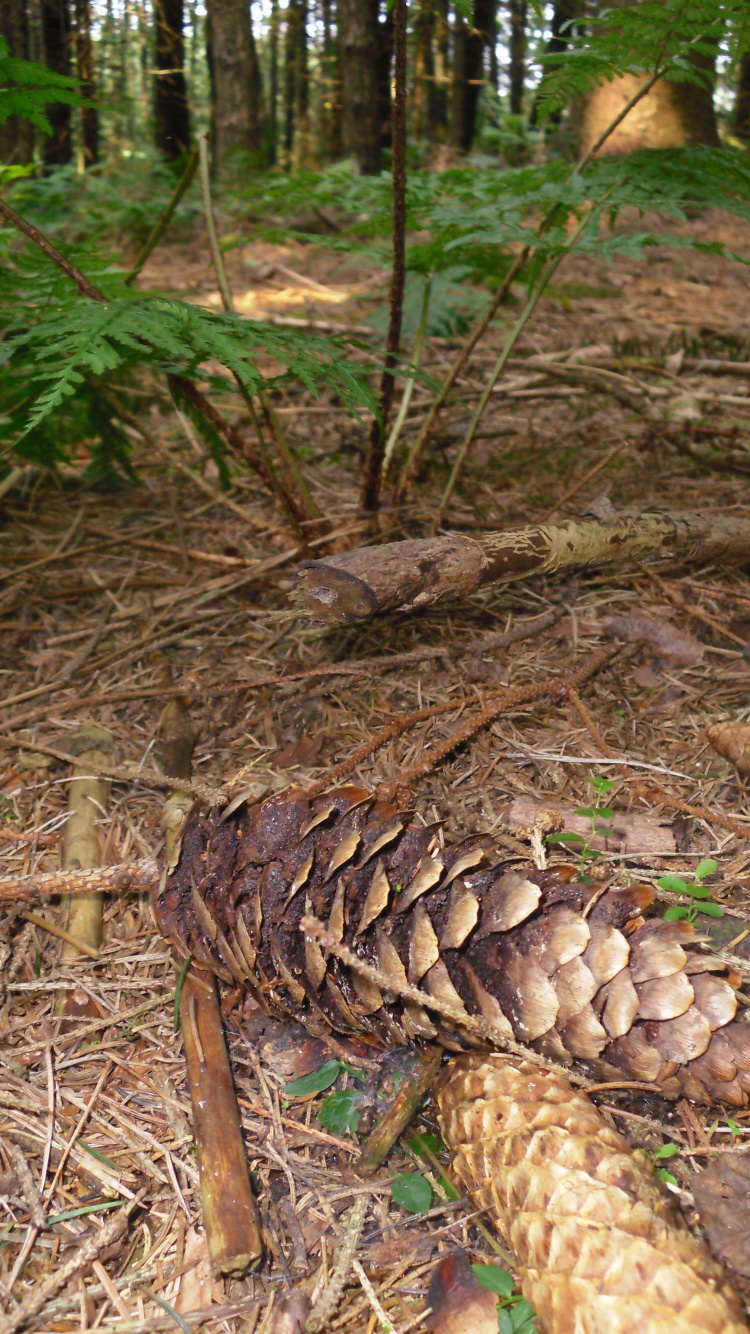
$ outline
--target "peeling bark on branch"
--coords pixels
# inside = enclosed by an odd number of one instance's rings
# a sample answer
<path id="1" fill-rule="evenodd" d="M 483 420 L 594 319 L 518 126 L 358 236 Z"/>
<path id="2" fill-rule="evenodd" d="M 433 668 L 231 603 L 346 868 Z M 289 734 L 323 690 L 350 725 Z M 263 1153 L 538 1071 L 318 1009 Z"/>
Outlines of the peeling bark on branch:
<path id="1" fill-rule="evenodd" d="M 507 531 L 491 531 L 474 536 L 455 534 L 357 549 L 319 561 L 306 562 L 300 566 L 291 596 L 301 613 L 318 623 L 351 623 L 388 610 L 410 610 L 434 604 L 445 599 L 470 596 L 486 584 L 511 582 L 535 575 L 656 557 L 702 563 L 750 560 L 750 521 L 730 516 L 687 512 L 674 514 L 646 514 L 605 523 L 594 520 L 574 521 Z"/>

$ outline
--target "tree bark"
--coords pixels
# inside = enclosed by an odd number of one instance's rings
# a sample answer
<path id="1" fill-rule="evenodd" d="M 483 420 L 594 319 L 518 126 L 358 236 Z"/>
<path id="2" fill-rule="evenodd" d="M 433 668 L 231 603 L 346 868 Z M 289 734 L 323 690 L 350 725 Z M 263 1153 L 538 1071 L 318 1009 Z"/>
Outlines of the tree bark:
<path id="1" fill-rule="evenodd" d="M 184 64 L 183 0 L 155 0 L 154 7 L 156 75 L 154 87 L 154 105 L 156 146 L 168 161 L 175 161 L 188 151 L 190 143 L 190 118 Z"/>
<path id="2" fill-rule="evenodd" d="M 738 75 L 736 97 L 734 109 L 734 131 L 737 137 L 745 142 L 750 141 L 750 52 L 746 52 L 741 59 Z"/>
<path id="3" fill-rule="evenodd" d="M 420 7 L 414 19 L 414 24 L 416 43 L 411 125 L 413 137 L 417 140 L 433 140 L 433 127 L 431 114 L 435 76 L 435 66 L 433 46 L 435 35 L 435 8 L 433 0 L 427 0 Z"/>
<path id="4" fill-rule="evenodd" d="M 208 0 L 207 8 L 209 36 L 207 45 L 212 89 L 212 115 L 214 158 L 221 170 L 229 151 L 241 149 L 251 152 L 260 164 L 263 158 L 261 111 L 262 97 L 261 78 L 249 8 L 245 0 Z"/>
<path id="5" fill-rule="evenodd" d="M 269 30 L 269 91 L 268 118 L 266 138 L 267 147 L 266 152 L 268 165 L 273 166 L 277 160 L 278 126 L 278 59 L 280 14 L 278 0 L 272 0 Z"/>
<path id="6" fill-rule="evenodd" d="M 496 0 L 475 0 L 473 26 L 469 29 L 460 11 L 456 11 L 454 33 L 454 65 L 451 140 L 454 146 L 464 152 L 470 151 L 475 132 L 478 103 L 483 80 L 484 52 L 490 45 L 494 28 Z"/>
<path id="7" fill-rule="evenodd" d="M 75 0 L 75 18 L 76 28 L 75 37 L 77 77 L 81 85 L 80 91 L 89 101 L 95 98 L 94 55 L 91 33 L 91 14 L 89 0 Z M 98 111 L 96 106 L 81 108 L 81 148 L 84 168 L 88 168 L 99 161 L 99 134 Z"/>
<path id="8" fill-rule="evenodd" d="M 509 54 L 509 104 L 511 113 L 515 115 L 523 115 L 523 108 L 525 69 L 527 4 L 525 0 L 509 0 L 510 33 Z"/>
<path id="9" fill-rule="evenodd" d="M 0 34 L 6 41 L 13 58 L 26 60 L 30 59 L 29 42 L 29 26 L 26 0 L 4 0 L 0 10 Z M 33 127 L 27 120 L 12 115 L 5 124 L 0 127 L 0 161 L 6 165 L 26 165 L 31 161 L 33 154 Z"/>
<path id="10" fill-rule="evenodd" d="M 381 132 L 378 90 L 378 0 L 339 0 L 338 11 L 339 57 L 343 145 L 345 153 L 354 157 L 362 175 L 379 174 L 381 163 Z"/>
<path id="11" fill-rule="evenodd" d="M 71 30 L 68 0 L 41 0 L 42 31 L 45 66 L 54 73 L 71 76 Z M 54 167 L 69 164 L 72 158 L 71 117 L 71 106 L 60 103 L 50 103 L 45 109 L 53 131 L 45 141 L 43 153 L 44 166 L 47 171 Z"/>
<path id="12" fill-rule="evenodd" d="M 551 35 L 544 50 L 546 55 L 562 53 L 566 50 L 572 34 L 571 26 L 580 9 L 580 0 L 555 0 L 551 24 Z M 537 122 L 537 101 L 535 96 L 529 119 L 530 125 L 535 126 Z M 554 125 L 559 123 L 561 116 L 558 111 L 550 117 L 550 123 Z"/>
<path id="13" fill-rule="evenodd" d="M 451 598 L 468 597 L 487 584 L 512 582 L 529 576 L 657 557 L 707 563 L 750 558 L 750 520 L 688 512 L 622 518 L 614 522 L 575 521 L 508 531 L 491 531 L 472 537 L 457 534 L 358 549 L 322 560 L 303 563 L 299 568 L 291 597 L 300 612 L 318 623 L 351 623 L 381 612 L 418 609 Z"/>

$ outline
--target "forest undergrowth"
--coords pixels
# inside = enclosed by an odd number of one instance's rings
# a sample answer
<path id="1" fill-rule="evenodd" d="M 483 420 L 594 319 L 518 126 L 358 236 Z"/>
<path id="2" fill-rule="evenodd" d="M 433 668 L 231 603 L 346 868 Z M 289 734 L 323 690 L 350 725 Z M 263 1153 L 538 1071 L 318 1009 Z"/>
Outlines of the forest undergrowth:
<path id="1" fill-rule="evenodd" d="M 366 786 L 392 782 L 437 744 L 488 691 L 571 671 L 586 653 L 620 635 L 625 649 L 583 689 L 583 701 L 520 706 L 485 729 L 420 781 L 415 797 L 422 818 L 444 820 L 447 834 L 491 831 L 505 848 L 515 848 L 512 809 L 590 807 L 592 776 L 613 782 L 606 800 L 622 819 L 647 814 L 659 833 L 658 852 L 629 859 L 610 843 L 595 866 L 653 882 L 670 874 L 690 883 L 700 862 L 716 861 L 710 895 L 725 915 L 705 920 L 742 975 L 750 974 L 750 859 L 743 834 L 750 817 L 744 778 L 708 744 L 706 726 L 750 714 L 750 596 L 744 575 L 719 568 L 639 567 L 486 590 L 462 602 L 340 629 L 314 630 L 299 621 L 286 596 L 301 552 L 282 507 L 230 456 L 226 485 L 188 416 L 176 413 L 155 375 L 119 387 L 131 471 L 84 478 L 89 448 L 72 449 L 56 477 L 20 468 L 2 494 L 0 648 L 4 709 L 0 724 L 0 854 L 5 873 L 56 868 L 66 819 L 69 761 L 89 724 L 109 730 L 109 765 L 120 777 L 101 816 L 106 863 L 162 854 L 158 724 L 168 698 L 182 698 L 198 733 L 194 777 L 214 791 L 235 780 L 259 795 L 293 781 L 316 781 L 386 724 L 429 705 L 453 705 L 390 742 L 352 772 Z M 174 1024 L 175 966 L 143 899 L 113 897 L 106 906 L 104 943 L 96 958 L 61 959 L 55 909 L 4 908 L 1 927 L 7 983 L 0 1021 L 0 1121 L 24 1154 L 44 1156 L 42 1199 L 30 1195 L 17 1161 L 4 1162 L 0 1179 L 18 1201 L 0 1253 L 1 1280 L 17 1299 L 51 1286 L 33 1328 L 161 1331 L 183 1326 L 239 1334 L 273 1330 L 274 1308 L 309 1274 L 323 1287 L 354 1196 L 367 1196 L 357 1254 L 395 1331 L 422 1328 L 430 1273 L 439 1257 L 460 1244 L 475 1263 L 503 1263 L 495 1240 L 465 1199 L 452 1199 L 429 1106 L 383 1169 L 364 1185 L 351 1171 L 358 1147 L 353 1120 L 320 1122 L 321 1095 L 291 1095 L 285 1084 L 340 1058 L 339 1045 L 279 1030 L 230 990 L 222 998 L 242 1119 L 267 1250 L 261 1270 L 242 1279 L 212 1279 L 200 1227 L 200 1202 L 181 1041 Z M 721 254 L 653 247 L 645 264 L 621 256 L 571 256 L 540 304 L 490 405 L 447 511 L 446 526 L 461 531 L 652 506 L 744 515 L 750 347 L 746 271 Z M 259 236 L 239 219 L 225 268 L 237 309 L 286 327 L 354 328 L 364 362 L 388 278 L 377 256 L 350 265 L 335 245 Z M 368 431 L 325 390 L 317 398 L 297 383 L 274 389 L 271 401 L 328 531 L 309 546 L 366 539 L 358 486 Z M 714 1152 L 745 1143 L 750 1113 L 670 1104 L 652 1092 L 617 1088 L 597 1095 L 618 1126 L 654 1158 L 694 1222 L 693 1185 Z M 461 434 L 523 294 L 515 290 L 461 379 L 405 509 L 379 511 L 379 537 L 429 532 Z M 140 281 L 218 310 L 221 297 L 201 228 L 151 258 Z M 53 1281 L 76 1249 L 96 1235 L 90 1214 L 134 1200 L 139 1225 L 59 1290 Z M 405 417 L 404 441 L 411 441 L 429 389 L 455 355 L 463 325 L 426 336 L 421 372 Z M 748 250 L 742 223 L 711 211 L 680 226 L 731 251 Z M 348 1286 L 331 1329 L 372 1332 L 378 1317 L 366 1288 Z M 671 418 L 655 420 L 625 399 L 634 382 L 671 404 Z M 498 649 L 488 640 L 554 608 L 540 633 Z M 552 355 L 571 372 L 566 380 L 523 362 Z M 214 402 L 230 416 L 238 400 L 214 378 Z M 77 1023 L 59 1018 L 61 992 L 77 1001 Z M 335 1089 L 344 1094 L 358 1083 L 340 1062 Z M 662 629 L 650 638 L 636 618 L 645 611 Z M 426 1184 L 417 1190 L 392 1185 L 411 1174 Z"/>

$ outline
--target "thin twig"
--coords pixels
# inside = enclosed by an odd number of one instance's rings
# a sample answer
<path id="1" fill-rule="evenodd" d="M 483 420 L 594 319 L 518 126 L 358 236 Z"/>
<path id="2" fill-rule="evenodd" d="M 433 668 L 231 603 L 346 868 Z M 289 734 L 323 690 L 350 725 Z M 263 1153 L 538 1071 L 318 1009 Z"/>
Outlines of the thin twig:
<path id="1" fill-rule="evenodd" d="M 394 0 L 393 10 L 394 40 L 394 91 L 392 107 L 393 261 L 390 294 L 390 309 L 385 361 L 381 378 L 379 412 L 372 420 L 367 457 L 364 463 L 361 500 L 365 511 L 377 511 L 379 503 L 386 430 L 392 399 L 401 333 L 405 279 L 406 205 L 406 90 L 407 30 L 407 0 Z"/>
<path id="2" fill-rule="evenodd" d="M 431 528 L 432 533 L 442 526 L 447 508 L 461 472 L 466 457 L 472 445 L 485 410 L 497 382 L 518 340 L 555 272 L 564 258 L 574 247 L 578 239 L 585 230 L 594 214 L 598 212 L 603 201 L 599 200 L 587 208 L 571 236 L 565 249 L 560 251 L 550 260 L 530 295 L 522 312 L 509 334 L 486 383 L 468 429 L 459 449 Z"/>
<path id="3" fill-rule="evenodd" d="M 439 390 L 402 472 L 393 502 L 400 505 L 414 478 L 422 454 L 450 392 L 474 348 L 486 331 L 502 301 L 530 255 L 532 246 L 528 242 L 516 257 L 505 279 L 482 319 L 467 340 Z M 586 152 L 580 157 L 571 174 L 570 180 L 584 171 L 609 137 L 631 111 L 651 90 L 664 71 L 660 60 L 654 72 L 634 94 Z M 559 208 L 555 203 L 542 219 L 535 233 L 536 238 L 543 236 L 552 224 Z"/>
<path id="4" fill-rule="evenodd" d="M 356 1200 L 349 1212 L 343 1226 L 343 1242 L 337 1253 L 335 1264 L 331 1273 L 328 1286 L 320 1297 L 307 1320 L 305 1328 L 306 1334 L 320 1334 L 327 1328 L 341 1300 L 344 1288 L 352 1266 L 363 1228 L 367 1210 L 371 1197 L 369 1193 L 363 1193 Z"/>
<path id="5" fill-rule="evenodd" d="M 124 280 L 125 286 L 130 286 L 139 275 L 147 260 L 158 244 L 168 227 L 177 206 L 191 184 L 198 162 L 198 150 L 192 149 L 183 173 L 164 211 L 146 241 L 133 267 L 128 273 Z"/>
<path id="6" fill-rule="evenodd" d="M 427 323 L 432 281 L 426 278 L 419 319 L 412 354 L 412 360 L 398 413 L 385 447 L 383 458 L 381 484 L 385 482 L 389 466 L 407 414 L 416 380 L 416 376 L 420 363 Z"/>

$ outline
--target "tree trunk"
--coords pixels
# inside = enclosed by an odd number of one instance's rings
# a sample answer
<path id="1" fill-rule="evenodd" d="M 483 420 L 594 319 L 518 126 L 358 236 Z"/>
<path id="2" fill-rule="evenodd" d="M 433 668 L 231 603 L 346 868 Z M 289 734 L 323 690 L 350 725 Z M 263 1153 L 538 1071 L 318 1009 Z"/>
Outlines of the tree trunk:
<path id="1" fill-rule="evenodd" d="M 71 43 L 70 15 L 67 0 L 41 0 L 41 16 L 45 66 L 50 70 L 67 76 L 71 75 L 70 47 Z M 45 141 L 43 153 L 44 166 L 47 171 L 56 166 L 67 165 L 72 160 L 71 107 L 60 102 L 46 105 L 46 113 L 52 126 L 52 133 Z"/>
<path id="2" fill-rule="evenodd" d="M 29 26 L 26 0 L 4 0 L 0 10 L 0 34 L 6 41 L 13 58 L 26 60 L 30 59 L 29 40 Z M 31 161 L 33 154 L 33 128 L 29 121 L 12 115 L 0 129 L 0 162 L 6 165 L 25 165 Z"/>
<path id="3" fill-rule="evenodd" d="M 415 49 L 414 85 L 412 99 L 412 134 L 416 140 L 432 140 L 434 136 L 434 128 L 431 115 L 435 80 L 434 46 L 436 26 L 436 17 L 434 0 L 425 0 L 414 17 Z"/>
<path id="4" fill-rule="evenodd" d="M 261 112 L 262 93 L 260 71 L 251 23 L 250 7 L 245 0 L 208 0 L 207 11 L 210 34 L 207 46 L 211 78 L 213 113 L 213 138 L 215 159 L 220 169 L 229 151 L 241 149 L 252 152 L 259 163 L 263 158 Z"/>
<path id="5" fill-rule="evenodd" d="M 449 47 L 450 29 L 448 21 L 448 0 L 434 0 L 436 19 L 435 52 L 435 74 L 430 111 L 433 138 L 438 141 L 444 141 L 448 127 L 449 91 L 450 86 L 449 57 Z"/>
<path id="6" fill-rule="evenodd" d="M 294 9 L 293 46 L 292 56 L 294 68 L 294 130 L 292 159 L 294 168 L 298 170 L 309 165 L 310 146 L 309 93 L 309 80 L 307 42 L 307 0 L 296 0 Z"/>
<path id="7" fill-rule="evenodd" d="M 343 145 L 345 153 L 354 157 L 361 174 L 371 175 L 380 173 L 381 131 L 377 69 L 378 45 L 378 0 L 339 0 L 338 13 L 339 53 Z"/>
<path id="8" fill-rule="evenodd" d="M 322 0 L 323 35 L 322 70 L 322 118 L 323 130 L 322 155 L 325 160 L 334 160 L 341 156 L 341 116 L 340 93 L 337 75 L 337 61 L 336 57 L 337 41 L 333 33 L 333 14 L 331 0 Z"/>
<path id="9" fill-rule="evenodd" d="M 580 0 L 555 0 L 551 24 L 551 36 L 546 46 L 545 55 L 560 54 L 566 50 L 572 34 L 571 26 L 579 11 L 580 5 Z M 529 120 L 530 125 L 535 126 L 537 122 L 537 102 L 535 97 Z M 559 123 L 561 116 L 559 112 L 553 114 L 550 118 L 550 123 L 554 125 Z"/>
<path id="10" fill-rule="evenodd" d="M 269 108 L 267 132 L 267 159 L 269 165 L 275 165 L 277 158 L 278 126 L 278 66 L 279 24 L 280 18 L 278 0 L 272 0 L 269 30 Z"/>
<path id="11" fill-rule="evenodd" d="M 187 90 L 184 67 L 183 0 L 155 0 L 154 7 L 156 75 L 154 89 L 155 138 L 157 147 L 168 161 L 175 161 L 188 151 L 190 143 L 190 126 Z"/>
<path id="12" fill-rule="evenodd" d="M 91 34 L 91 16 L 89 0 L 75 0 L 75 15 L 76 31 L 75 36 L 77 77 L 81 85 L 81 92 L 89 101 L 95 98 L 94 66 L 94 55 Z M 81 113 L 81 150 L 84 169 L 97 163 L 99 159 L 99 135 L 98 112 L 96 107 L 83 107 Z"/>
<path id="13" fill-rule="evenodd" d="M 287 167 L 291 166 L 291 160 L 294 142 L 296 100 L 296 78 L 297 72 L 295 56 L 296 46 L 297 0 L 288 0 L 286 15 L 286 24 L 284 54 L 285 121 L 284 138 L 284 146 Z"/>
<path id="14" fill-rule="evenodd" d="M 392 148 L 393 139 L 392 132 L 392 104 L 391 93 L 392 67 L 394 52 L 394 30 L 393 7 L 390 4 L 376 21 L 377 41 L 377 72 L 380 145 L 381 155 L 384 150 Z"/>
<path id="15" fill-rule="evenodd" d="M 464 152 L 470 152 L 475 130 L 479 97 L 483 81 L 484 52 L 490 45 L 494 28 L 496 0 L 475 0 L 473 27 L 468 28 L 461 12 L 456 9 L 454 31 L 454 65 L 451 140 L 454 146 Z"/>
<path id="16" fill-rule="evenodd" d="M 523 115 L 524 80 L 525 76 L 526 34 L 527 4 L 525 0 L 509 0 L 510 33 L 509 54 L 509 104 L 511 113 L 515 115 Z"/>
<path id="17" fill-rule="evenodd" d="M 711 517 L 689 512 L 621 518 L 615 522 L 571 521 L 511 531 L 490 531 L 471 537 L 456 534 L 358 549 L 320 561 L 305 562 L 299 568 L 292 597 L 300 613 L 325 623 L 350 623 L 392 609 L 403 611 L 432 605 L 448 598 L 468 597 L 487 584 L 507 583 L 534 575 L 644 559 L 649 556 L 674 559 L 677 555 L 694 563 L 747 560 L 750 555 L 750 521 L 727 515 Z"/>
<path id="18" fill-rule="evenodd" d="M 738 75 L 736 97 L 734 109 L 734 134 L 744 142 L 750 141 L 750 53 L 745 53 L 741 60 Z"/>

